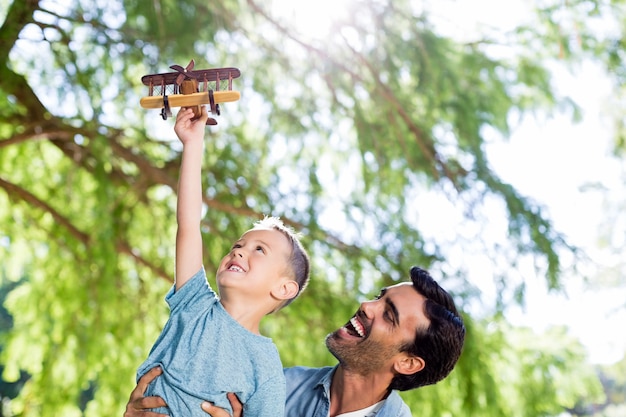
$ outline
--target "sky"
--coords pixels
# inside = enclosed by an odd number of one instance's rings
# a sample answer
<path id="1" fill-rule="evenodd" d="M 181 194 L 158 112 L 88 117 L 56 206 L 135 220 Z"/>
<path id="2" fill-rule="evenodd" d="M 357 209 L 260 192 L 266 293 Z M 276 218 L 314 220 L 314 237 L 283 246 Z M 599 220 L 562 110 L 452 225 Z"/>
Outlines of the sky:
<path id="1" fill-rule="evenodd" d="M 580 271 L 592 280 L 624 260 L 609 247 L 601 247 L 602 233 L 607 229 L 605 199 L 623 203 L 626 196 L 626 161 L 611 157 L 612 131 L 607 109 L 612 90 L 608 81 L 597 68 L 587 65 L 574 75 L 564 72 L 558 74 L 559 87 L 582 106 L 583 120 L 575 124 L 566 114 L 541 119 L 525 118 L 514 130 L 509 138 L 492 141 L 486 148 L 490 165 L 502 180 L 513 185 L 519 193 L 541 205 L 556 230 L 564 235 L 568 243 L 582 249 L 591 260 L 579 263 Z M 563 292 L 548 292 L 545 277 L 536 274 L 533 263 L 527 259 L 510 272 L 512 276 L 523 276 L 527 285 L 524 306 L 509 306 L 506 316 L 513 325 L 531 327 L 539 334 L 553 326 L 567 326 L 569 333 L 585 345 L 590 363 L 611 364 L 621 360 L 626 353 L 626 285 L 601 289 L 588 285 L 583 276 L 566 273 L 560 278 L 564 285 Z M 465 247 L 451 248 L 468 227 L 461 211 L 443 196 L 429 195 L 418 204 L 423 219 L 418 229 L 445 247 L 448 261 L 465 267 L 470 275 L 469 280 L 480 289 L 485 307 L 495 296 L 492 274 L 494 260 L 480 248 Z M 480 232 L 481 238 L 498 240 L 506 234 L 502 210 L 495 206 L 490 216 L 490 224 Z M 626 213 L 612 225 L 616 245 L 626 248 Z M 439 218 L 447 219 L 444 224 L 434 222 Z M 607 194 L 598 190 L 599 185 Z"/>
<path id="2" fill-rule="evenodd" d="M 563 73 L 559 75 L 559 86 L 578 102 L 583 104 L 584 116 L 581 123 L 572 123 L 568 117 L 560 115 L 540 123 L 530 120 L 515 130 L 509 141 L 492 146 L 490 160 L 498 173 L 522 192 L 545 205 L 556 229 L 564 233 L 571 243 L 584 249 L 593 261 L 608 268 L 621 261 L 607 249 L 600 248 L 602 224 L 605 219 L 604 195 L 587 185 L 600 184 L 608 190 L 614 201 L 626 195 L 624 162 L 610 157 L 612 136 L 611 123 L 607 113 L 611 86 L 598 69 L 588 65 L 578 75 Z M 530 279 L 527 297 L 528 303 L 524 311 L 517 309 L 510 311 L 508 317 L 514 323 L 542 330 L 551 325 L 565 325 L 587 347 L 591 363 L 612 363 L 622 359 L 626 351 L 626 333 L 623 329 L 626 322 L 626 285 L 620 288 L 590 289 L 580 276 L 565 276 L 566 294 L 548 294 L 544 286 Z M 626 226 L 623 219 L 615 224 L 616 236 L 626 237 Z M 587 269 L 593 276 L 594 268 Z"/>
<path id="3" fill-rule="evenodd" d="M 548 214 L 556 229 L 563 233 L 570 243 L 582 248 L 599 267 L 597 271 L 590 265 L 583 265 L 582 269 L 592 275 L 621 261 L 608 250 L 600 247 L 600 234 L 605 218 L 604 195 L 588 185 L 600 185 L 607 190 L 613 201 L 619 201 L 620 196 L 626 196 L 626 167 L 624 161 L 610 157 L 613 135 L 610 116 L 612 92 L 611 83 L 599 68 L 590 63 L 584 63 L 572 73 L 560 68 L 554 68 L 554 85 L 560 94 L 569 96 L 582 107 L 583 119 L 580 123 L 573 123 L 570 117 L 562 114 L 540 120 L 527 118 L 514 129 L 509 139 L 491 144 L 488 149 L 490 163 L 501 178 L 515 186 L 518 191 L 545 206 Z M 621 360 L 626 352 L 626 284 L 620 288 L 591 289 L 580 276 L 565 276 L 565 293 L 548 293 L 544 281 L 528 279 L 525 309 L 513 308 L 506 315 L 513 324 L 530 326 L 540 332 L 553 325 L 566 325 L 570 331 L 588 350 L 590 362 L 608 364 Z M 526 2 L 519 0 L 475 0 L 434 2 L 446 10 L 441 15 L 440 27 L 451 36 L 461 38 L 472 35 L 479 26 L 504 29 L 531 19 Z M 614 234 L 623 241 L 615 243 L 625 247 L 626 219 L 622 215 L 621 221 L 614 225 Z"/>

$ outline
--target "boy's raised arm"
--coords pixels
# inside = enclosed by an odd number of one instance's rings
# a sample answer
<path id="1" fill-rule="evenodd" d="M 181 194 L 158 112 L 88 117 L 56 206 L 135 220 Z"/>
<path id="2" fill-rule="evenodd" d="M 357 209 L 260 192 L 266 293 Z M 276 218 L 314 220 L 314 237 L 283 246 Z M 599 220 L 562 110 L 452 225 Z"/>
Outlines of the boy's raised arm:
<path id="1" fill-rule="evenodd" d="M 202 241 L 200 229 L 202 206 L 202 192 L 201 175 L 206 121 L 208 117 L 206 107 L 202 106 L 202 115 L 193 121 L 194 113 L 192 108 L 181 108 L 177 115 L 174 130 L 183 145 L 183 149 L 177 196 L 177 222 L 175 276 L 176 291 L 195 274 L 202 266 Z"/>

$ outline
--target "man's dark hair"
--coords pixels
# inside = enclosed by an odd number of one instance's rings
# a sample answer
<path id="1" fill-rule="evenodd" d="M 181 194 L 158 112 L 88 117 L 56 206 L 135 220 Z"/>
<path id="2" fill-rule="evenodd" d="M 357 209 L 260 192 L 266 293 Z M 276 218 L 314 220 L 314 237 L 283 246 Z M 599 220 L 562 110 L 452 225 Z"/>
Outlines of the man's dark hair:
<path id="1" fill-rule="evenodd" d="M 390 385 L 390 389 L 404 391 L 435 383 L 445 378 L 453 369 L 461 354 L 465 336 L 465 327 L 452 298 L 430 275 L 426 270 L 415 266 L 410 269 L 410 274 L 414 289 L 426 298 L 424 306 L 424 314 L 431 321 L 427 329 L 418 329 L 414 342 L 403 346 L 401 350 L 422 358 L 425 362 L 425 367 L 420 371 L 411 375 L 396 375 Z"/>

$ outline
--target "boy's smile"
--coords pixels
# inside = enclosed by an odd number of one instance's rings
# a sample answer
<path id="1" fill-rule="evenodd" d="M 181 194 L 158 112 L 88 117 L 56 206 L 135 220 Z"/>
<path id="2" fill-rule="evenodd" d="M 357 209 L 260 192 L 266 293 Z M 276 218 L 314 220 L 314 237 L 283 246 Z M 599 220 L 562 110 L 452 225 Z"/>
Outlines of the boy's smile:
<path id="1" fill-rule="evenodd" d="M 235 272 L 245 272 L 245 270 L 239 265 L 235 262 L 230 262 L 232 263 L 227 264 L 227 270 Z"/>

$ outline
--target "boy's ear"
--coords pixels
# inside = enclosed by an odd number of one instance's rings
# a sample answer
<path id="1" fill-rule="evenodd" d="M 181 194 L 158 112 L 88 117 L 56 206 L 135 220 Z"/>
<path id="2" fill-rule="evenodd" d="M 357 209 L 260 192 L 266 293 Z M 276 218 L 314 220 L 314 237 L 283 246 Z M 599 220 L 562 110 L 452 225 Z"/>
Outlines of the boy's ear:
<path id="1" fill-rule="evenodd" d="M 425 362 L 422 357 L 415 356 L 403 351 L 394 363 L 394 370 L 400 374 L 406 375 L 410 375 L 418 372 L 425 368 Z"/>
<path id="2" fill-rule="evenodd" d="M 289 279 L 284 279 L 277 285 L 272 289 L 271 294 L 274 297 L 280 300 L 288 300 L 293 298 L 297 295 L 299 290 L 299 286 L 297 282 L 293 280 Z"/>

